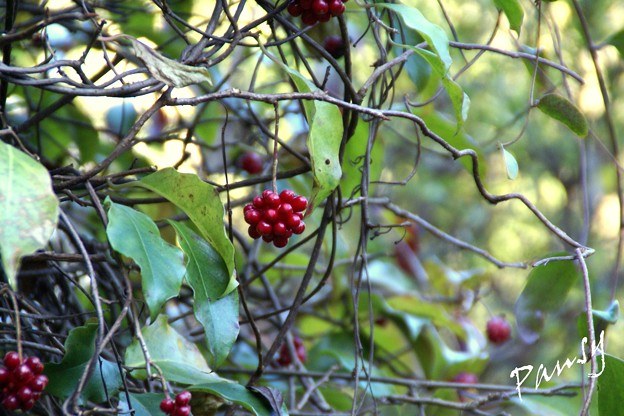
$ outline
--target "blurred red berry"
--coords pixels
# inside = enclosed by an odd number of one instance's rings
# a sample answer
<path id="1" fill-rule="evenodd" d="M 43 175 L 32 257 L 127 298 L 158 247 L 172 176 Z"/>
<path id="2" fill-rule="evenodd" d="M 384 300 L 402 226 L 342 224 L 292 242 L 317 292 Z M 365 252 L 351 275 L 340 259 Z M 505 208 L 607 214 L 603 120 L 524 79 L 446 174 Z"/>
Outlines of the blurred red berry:
<path id="1" fill-rule="evenodd" d="M 345 10 L 345 6 L 341 0 L 331 0 L 329 4 L 329 10 L 332 16 L 339 16 L 343 14 Z"/>
<path id="2" fill-rule="evenodd" d="M 290 3 L 287 9 L 290 15 L 294 17 L 297 17 L 301 15 L 302 11 L 301 6 L 296 2 Z"/>
<path id="3" fill-rule="evenodd" d="M 2 406 L 6 409 L 10 411 L 12 411 L 16 410 L 20 408 L 20 403 L 16 395 L 15 394 L 11 394 L 7 396 L 2 400 Z"/>
<path id="4" fill-rule="evenodd" d="M 5 354 L 3 361 L 6 367 L 10 370 L 11 370 L 17 367 L 21 363 L 20 360 L 18 353 L 13 351 L 10 351 Z"/>
<path id="5" fill-rule="evenodd" d="M 312 5 L 312 10 L 317 16 L 321 16 L 327 14 L 329 10 L 329 6 L 327 2 L 324 0 L 314 0 L 313 4 Z"/>
<path id="6" fill-rule="evenodd" d="M 161 401 L 160 406 L 161 411 L 162 411 L 167 414 L 171 414 L 173 411 L 175 407 L 175 403 L 173 399 L 169 398 L 166 398 Z"/>
<path id="7" fill-rule="evenodd" d="M 43 363 L 41 361 L 38 357 L 34 356 L 30 356 L 25 359 L 24 362 L 32 371 L 35 375 L 39 374 L 43 371 L 44 367 Z"/>
<path id="8" fill-rule="evenodd" d="M 174 411 L 173 416 L 189 416 L 191 412 L 191 407 L 187 405 L 182 406 L 176 407 L 176 409 Z"/>
<path id="9" fill-rule="evenodd" d="M 303 12 L 301 18 L 303 23 L 310 26 L 313 25 L 318 22 L 318 17 L 312 10 L 308 10 Z"/>
<path id="10" fill-rule="evenodd" d="M 474 384 L 478 383 L 478 376 L 472 373 L 462 372 L 456 375 L 452 380 L 453 382 L 467 384 Z"/>
<path id="11" fill-rule="evenodd" d="M 261 172 L 263 168 L 263 161 L 261 156 L 254 152 L 246 152 L 240 156 L 237 162 L 237 165 L 248 173 L 251 174 L 257 174 Z"/>
<path id="12" fill-rule="evenodd" d="M 326 37 L 323 44 L 324 49 L 335 59 L 338 59 L 344 56 L 346 48 L 344 43 L 342 37 L 335 35 L 331 35 Z"/>
<path id="13" fill-rule="evenodd" d="M 46 375 L 41 374 L 36 376 L 27 384 L 34 392 L 40 392 L 44 390 L 48 383 L 48 379 Z"/>
<path id="14" fill-rule="evenodd" d="M 192 394 L 188 391 L 183 391 L 179 393 L 178 393 L 175 398 L 175 402 L 176 406 L 183 406 L 189 404 L 190 401 L 192 397 Z"/>
<path id="15" fill-rule="evenodd" d="M 293 346 L 297 355 L 298 360 L 303 363 L 307 360 L 307 354 L 301 338 L 296 335 L 293 339 Z M 288 346 L 285 342 L 281 347 L 277 361 L 280 366 L 289 366 L 292 362 L 292 358 L 289 351 Z"/>
<path id="16" fill-rule="evenodd" d="M 486 329 L 487 334 L 488 338 L 491 342 L 495 344 L 499 344 L 503 343 L 509 339 L 511 334 L 511 326 L 504 317 L 498 316 L 492 318 L 487 322 Z"/>

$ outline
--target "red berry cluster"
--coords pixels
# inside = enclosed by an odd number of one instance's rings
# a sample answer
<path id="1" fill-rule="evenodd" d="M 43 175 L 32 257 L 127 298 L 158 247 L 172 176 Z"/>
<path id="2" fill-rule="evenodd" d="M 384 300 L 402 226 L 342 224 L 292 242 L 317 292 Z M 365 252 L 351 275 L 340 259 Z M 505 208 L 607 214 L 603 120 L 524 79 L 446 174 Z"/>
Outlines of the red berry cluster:
<path id="1" fill-rule="evenodd" d="M 266 242 L 273 242 L 274 246 L 280 248 L 286 246 L 290 237 L 294 234 L 300 234 L 304 232 L 305 228 L 305 224 L 303 220 L 303 212 L 307 207 L 307 199 L 302 196 L 297 196 L 292 190 L 283 190 L 279 195 L 274 192 L 266 189 L 261 196 L 254 197 L 252 203 L 248 204 L 244 207 L 244 219 L 250 225 L 248 231 L 249 236 L 255 239 L 261 238 Z"/>
<path id="2" fill-rule="evenodd" d="M 307 25 L 313 25 L 318 22 L 327 22 L 334 16 L 339 16 L 343 14 L 345 10 L 345 6 L 344 3 L 349 0 L 292 0 L 287 9 L 290 15 L 294 17 L 301 16 L 302 22 Z"/>
<path id="3" fill-rule="evenodd" d="M 287 366 L 292 363 L 292 358 L 286 342 L 281 347 L 277 361 L 278 364 L 283 367 Z M 295 336 L 293 339 L 293 345 L 295 349 L 298 358 L 301 363 L 305 362 L 307 358 L 307 354 L 304 346 L 302 341 L 300 337 Z"/>
<path id="4" fill-rule="evenodd" d="M 6 353 L 3 360 L 4 366 L 0 367 L 0 374 L 1 404 L 6 410 L 13 411 L 20 409 L 23 411 L 27 411 L 33 408 L 36 402 L 40 397 L 42 392 L 48 383 L 48 379 L 45 375 L 41 374 L 44 368 L 43 364 L 37 356 L 24 357 L 22 362 L 17 352 L 12 351 Z"/>
<path id="5" fill-rule="evenodd" d="M 175 396 L 175 400 L 168 397 L 162 400 L 160 404 L 160 409 L 166 414 L 172 416 L 189 416 L 191 412 L 191 407 L 189 404 L 192 397 L 191 393 L 188 391 L 182 391 Z"/>

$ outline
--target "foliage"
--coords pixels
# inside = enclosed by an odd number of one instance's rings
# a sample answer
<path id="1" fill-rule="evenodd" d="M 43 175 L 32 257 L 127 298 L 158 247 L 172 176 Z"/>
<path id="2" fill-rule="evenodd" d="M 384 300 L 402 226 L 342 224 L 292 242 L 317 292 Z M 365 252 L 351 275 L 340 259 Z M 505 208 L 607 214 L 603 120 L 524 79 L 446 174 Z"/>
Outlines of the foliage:
<path id="1" fill-rule="evenodd" d="M 192 391 L 192 414 L 329 414 L 525 415 L 616 414 L 619 410 L 624 372 L 619 305 L 624 237 L 624 182 L 619 149 L 624 128 L 623 70 L 624 28 L 612 25 L 624 9 L 618 2 L 500 0 L 392 1 L 347 1 L 345 13 L 309 27 L 293 15 L 288 1 L 152 1 L 20 2 L 4 1 L 0 95 L 0 293 L 3 349 L 41 357 L 50 383 L 32 412 L 41 415 L 108 414 L 156 415 L 163 399 L 183 390 Z M 242 210 L 265 190 L 289 190 L 308 199 L 304 234 L 288 236 L 284 249 L 267 244 L 274 234 L 254 235 Z M 512 324 L 512 341 L 485 339 L 486 322 L 494 315 Z M 323 48 L 328 36 L 345 46 L 344 55 Z M 237 164 L 241 155 L 253 155 L 253 170 Z M 264 206 L 262 217 L 285 215 Z"/>

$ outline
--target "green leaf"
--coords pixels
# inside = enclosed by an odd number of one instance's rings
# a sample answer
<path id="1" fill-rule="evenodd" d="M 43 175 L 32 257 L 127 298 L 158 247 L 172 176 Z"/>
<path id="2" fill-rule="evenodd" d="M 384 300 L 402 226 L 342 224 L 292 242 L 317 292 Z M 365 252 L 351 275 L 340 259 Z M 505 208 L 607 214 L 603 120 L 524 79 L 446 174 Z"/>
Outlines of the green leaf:
<path id="1" fill-rule="evenodd" d="M 589 129 L 588 123 L 585 117 L 577 107 L 565 97 L 554 93 L 552 94 L 547 94 L 540 98 L 537 107 L 548 116 L 556 120 L 561 122 L 569 128 L 574 133 L 581 137 L 585 137 L 588 135 Z"/>
<path id="2" fill-rule="evenodd" d="M 343 195 L 354 195 L 353 192 L 361 186 L 362 167 L 365 162 L 364 156 L 367 146 L 369 131 L 369 124 L 361 120 L 357 125 L 354 133 L 345 146 L 343 161 L 343 174 L 340 185 Z M 369 170 L 369 176 L 372 188 L 372 182 L 380 180 L 384 158 L 384 142 L 378 138 L 374 142 L 371 150 L 371 154 Z"/>
<path id="3" fill-rule="evenodd" d="M 449 76 L 448 71 L 452 62 L 450 55 L 448 37 L 442 28 L 430 22 L 424 17 L 420 11 L 415 8 L 403 5 L 393 4 L 378 4 L 377 7 L 381 7 L 389 9 L 397 13 L 408 30 L 414 31 L 426 41 L 429 46 L 430 50 L 419 48 L 414 45 L 400 45 L 400 46 L 411 49 L 427 60 L 436 73 L 440 76 L 441 81 L 448 94 L 454 109 L 457 123 L 457 131 L 461 128 L 467 117 L 470 104 L 470 99 L 463 91 L 461 87 Z"/>
<path id="4" fill-rule="evenodd" d="M 466 332 L 459 323 L 457 323 L 453 317 L 449 315 L 443 306 L 439 304 L 422 302 L 415 296 L 406 295 L 392 297 L 388 299 L 386 312 L 390 318 L 401 318 L 405 313 L 420 318 L 424 318 L 431 322 L 436 326 L 443 327 L 448 329 L 457 335 L 464 337 Z"/>
<path id="5" fill-rule="evenodd" d="M 416 353 L 426 375 L 427 379 L 434 379 L 441 380 L 448 379 L 460 372 L 480 373 L 488 362 L 489 358 L 488 354 L 480 348 L 469 351 L 457 351 L 450 348 L 442 338 L 436 329 L 432 325 L 428 325 L 421 330 L 421 334 L 413 344 Z"/>
<path id="6" fill-rule="evenodd" d="M 129 414 L 131 408 L 134 412 L 133 416 L 150 416 L 162 414 L 160 407 L 160 403 L 164 398 L 164 393 L 144 393 L 146 394 L 129 393 L 131 405 L 130 407 L 128 404 L 125 393 L 121 393 L 119 404 L 121 408 L 121 414 Z"/>
<path id="7" fill-rule="evenodd" d="M 526 284 L 515 305 L 515 314 L 520 336 L 526 343 L 533 343 L 538 339 L 546 313 L 557 310 L 564 302 L 570 289 L 578 279 L 580 275 L 574 261 L 566 260 L 562 261 L 551 261 L 533 268 L 530 273 Z M 555 253 L 547 257 L 567 256 L 567 253 Z"/>
<path id="8" fill-rule="evenodd" d="M 131 208 L 112 202 L 109 197 L 104 201 L 108 208 L 109 223 L 106 230 L 112 248 L 118 252 L 133 259 L 141 268 L 142 288 L 152 319 L 157 316 L 162 306 L 169 299 L 178 295 L 185 272 L 182 251 L 166 242 L 160 235 L 156 224 L 146 215 Z"/>
<path id="9" fill-rule="evenodd" d="M 213 186 L 202 181 L 197 175 L 180 173 L 172 168 L 166 168 L 145 177 L 134 184 L 148 189 L 162 196 L 180 208 L 196 226 L 200 233 L 222 257 L 225 262 L 230 278 L 227 288 L 221 296 L 228 294 L 236 288 L 237 284 L 234 272 L 234 248 L 226 233 L 224 222 L 224 207 L 219 195 Z"/>
<path id="10" fill-rule="evenodd" d="M 412 54 L 407 59 L 405 63 L 405 68 L 410 79 L 416 88 L 417 93 L 424 90 L 431 77 L 432 68 L 425 58 L 418 54 Z M 400 42 L 401 37 L 398 33 L 394 35 L 393 40 L 396 44 L 404 43 L 408 45 L 416 45 L 424 42 L 424 38 L 417 32 L 413 30 L 408 30 L 403 32 L 403 41 Z M 398 55 L 402 52 L 401 48 L 394 46 L 393 49 L 396 55 Z M 352 139 L 350 139 L 348 143 L 350 143 Z"/>
<path id="11" fill-rule="evenodd" d="M 592 312 L 594 331 L 596 339 L 599 339 L 601 332 L 605 331 L 609 325 L 617 323 L 619 316 L 620 309 L 618 300 L 614 300 L 607 310 L 599 310 L 593 309 Z M 577 319 L 577 327 L 581 338 L 588 337 L 589 333 L 588 329 L 586 311 L 580 313 Z"/>
<path id="12" fill-rule="evenodd" d="M 65 343 L 65 355 L 60 363 L 46 363 L 44 373 L 49 377 L 49 383 L 45 391 L 63 399 L 69 397 L 76 388 L 89 360 L 95 351 L 95 343 L 98 326 L 96 323 L 90 323 L 85 326 L 75 328 L 70 331 Z M 112 395 L 118 390 L 122 383 L 117 364 L 107 360 L 100 358 L 85 386 L 79 399 L 83 402 L 89 401 L 97 403 L 101 403 L 107 400 L 107 394 Z"/>
<path id="13" fill-rule="evenodd" d="M 222 380 L 211 371 L 196 344 L 190 342 L 169 325 L 166 316 L 160 314 L 153 324 L 142 328 L 142 333 L 153 362 L 162 370 L 167 380 L 190 385 L 200 382 L 210 382 Z M 127 366 L 140 368 L 145 366 L 145 359 L 138 340 L 134 340 L 126 350 L 125 361 Z M 146 370 L 133 370 L 133 376 L 142 379 L 146 378 Z"/>
<path id="14" fill-rule="evenodd" d="M 622 56 L 624 56 L 624 29 L 622 29 L 615 33 L 605 40 L 605 43 L 609 44 L 615 47 Z"/>
<path id="15" fill-rule="evenodd" d="M 521 28 L 524 16 L 524 12 L 518 0 L 494 0 L 496 7 L 504 12 L 509 22 L 510 28 L 515 31 L 520 35 L 521 31 Z"/>
<path id="16" fill-rule="evenodd" d="M 339 159 L 339 152 L 343 131 L 342 116 L 339 110 L 335 105 L 323 102 L 315 102 L 316 108 L 315 115 L 310 125 L 309 133 L 306 142 L 310 155 L 314 180 L 314 184 L 310 203 L 307 212 L 309 213 L 329 196 L 339 184 L 342 175 L 342 171 Z"/>
<path id="17" fill-rule="evenodd" d="M 505 164 L 508 179 L 513 180 L 517 177 L 519 170 L 518 164 L 514 156 L 504 148 L 501 143 L 501 150 L 503 154 L 503 157 Z"/>
<path id="18" fill-rule="evenodd" d="M 205 67 L 196 67 L 184 64 L 166 57 L 153 49 L 134 38 L 128 35 L 119 35 L 130 40 L 134 54 L 146 67 L 151 75 L 158 80 L 170 86 L 179 87 L 183 87 L 194 84 L 205 82 L 212 86 L 209 70 Z"/>
<path id="19" fill-rule="evenodd" d="M 239 333 L 239 315 L 238 292 L 234 291 L 223 298 L 219 298 L 228 286 L 229 277 L 226 265 L 222 258 L 208 242 L 182 223 L 169 221 L 176 231 L 180 245 L 187 257 L 187 269 L 186 280 L 193 290 L 194 294 L 194 301 L 193 305 L 195 316 L 204 328 L 208 350 L 210 367 L 215 368 L 225 361 Z"/>
<path id="20" fill-rule="evenodd" d="M 188 390 L 210 393 L 218 396 L 226 400 L 240 405 L 252 413 L 257 416 L 270 416 L 274 414 L 271 408 L 261 395 L 255 394 L 240 384 L 234 383 L 227 383 L 222 382 L 218 383 L 210 383 L 194 385 Z M 284 406 L 281 410 L 282 415 L 286 416 L 289 414 Z"/>
<path id="21" fill-rule="evenodd" d="M 339 154 L 343 133 L 342 116 L 337 106 L 326 102 L 320 101 L 305 100 L 303 104 L 309 126 L 309 132 L 306 142 L 310 155 L 314 184 L 312 194 L 306 215 L 309 213 L 330 195 L 338 185 L 342 176 L 342 171 L 339 159 Z M 312 92 L 317 90 L 314 84 L 297 71 L 289 67 L 276 58 L 264 48 L 263 53 L 290 75 L 299 92 Z"/>
<path id="22" fill-rule="evenodd" d="M 624 360 L 605 353 L 603 372 L 598 378 L 597 388 L 598 396 L 599 414 L 604 416 L 613 415 L 618 415 L 622 414 L 622 403 L 624 403 L 624 389 L 621 388 L 624 383 Z M 597 371 L 600 373 L 600 367 Z"/>
<path id="23" fill-rule="evenodd" d="M 40 164 L 24 153 L 11 146 L 0 141 L 0 252 L 2 259 L 2 264 L 10 285 L 13 289 L 17 288 L 16 278 L 19 268 L 20 258 L 44 247 L 57 227 L 59 203 L 52 189 L 50 177 L 46 169 Z"/>
<path id="24" fill-rule="evenodd" d="M 467 117 L 470 106 L 470 100 L 468 96 L 458 84 L 450 77 L 447 75 L 440 79 L 448 94 L 455 111 L 455 117 L 457 121 L 457 130 L 461 129 Z"/>
<path id="25" fill-rule="evenodd" d="M 386 4 L 377 4 L 376 7 L 380 7 L 392 10 L 400 17 L 406 27 L 416 31 L 426 41 L 433 52 L 441 62 L 444 69 L 443 74 L 447 72 L 451 65 L 452 61 L 449 50 L 449 43 L 447 35 L 442 28 L 426 19 L 418 9 L 406 5 L 392 4 L 384 3 Z M 439 70 L 437 61 L 433 69 Z"/>

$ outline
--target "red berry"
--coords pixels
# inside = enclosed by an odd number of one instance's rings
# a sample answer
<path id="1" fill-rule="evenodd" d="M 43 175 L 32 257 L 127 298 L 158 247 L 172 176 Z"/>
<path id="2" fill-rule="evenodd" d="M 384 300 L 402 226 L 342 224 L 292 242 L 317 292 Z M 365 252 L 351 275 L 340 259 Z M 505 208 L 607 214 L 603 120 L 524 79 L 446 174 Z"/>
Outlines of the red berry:
<path id="1" fill-rule="evenodd" d="M 304 363 L 305 362 L 307 358 L 307 354 L 304 346 L 302 345 L 301 345 L 296 348 L 296 353 L 298 358 L 300 362 Z"/>
<path id="2" fill-rule="evenodd" d="M 262 236 L 257 230 L 255 226 L 250 226 L 248 229 L 248 234 L 251 238 L 256 239 L 260 238 Z"/>
<path id="3" fill-rule="evenodd" d="M 183 405 L 185 406 L 176 407 L 175 412 L 174 410 L 173 416 L 189 416 L 191 412 L 191 407 L 187 405 Z"/>
<path id="4" fill-rule="evenodd" d="M 254 152 L 247 152 L 240 156 L 237 162 L 237 165 L 248 173 L 251 174 L 256 174 L 261 172 L 263 168 L 263 160 L 261 156 Z"/>
<path id="5" fill-rule="evenodd" d="M 169 398 L 166 398 L 161 401 L 160 406 L 161 411 L 162 411 L 167 414 L 171 414 L 175 408 L 175 403 L 173 399 Z"/>
<path id="6" fill-rule="evenodd" d="M 301 196 L 297 196 L 297 197 L 293 199 L 291 203 L 292 207 L 295 212 L 300 212 L 304 211 L 307 207 L 307 200 L 305 197 Z"/>
<path id="7" fill-rule="evenodd" d="M 17 395 L 19 401 L 23 403 L 28 401 L 32 399 L 33 397 L 33 391 L 27 386 L 23 386 L 18 390 Z"/>
<path id="8" fill-rule="evenodd" d="M 282 203 L 278 209 L 278 214 L 279 218 L 284 219 L 286 219 L 292 216 L 294 211 L 292 205 L 288 203 Z"/>
<path id="9" fill-rule="evenodd" d="M 31 410 L 34 406 L 36 402 L 36 400 L 32 399 L 25 402 L 22 402 L 20 408 L 22 411 L 26 411 Z"/>
<path id="10" fill-rule="evenodd" d="M 251 209 L 244 213 L 244 217 L 245 221 L 246 222 L 251 225 L 255 225 L 262 219 L 262 215 L 259 210 Z"/>
<path id="11" fill-rule="evenodd" d="M 7 396 L 6 396 L 2 402 L 2 406 L 6 409 L 10 411 L 12 411 L 17 410 L 20 406 L 19 400 L 15 394 L 11 394 Z"/>
<path id="12" fill-rule="evenodd" d="M 175 398 L 175 402 L 176 406 L 182 406 L 187 405 L 190 401 L 192 397 L 192 394 L 188 391 L 183 391 L 179 393 L 178 393 Z"/>
<path id="13" fill-rule="evenodd" d="M 0 367 L 0 386 L 4 386 L 5 385 L 9 382 L 11 378 L 10 376 L 10 372 L 7 368 L 3 367 Z"/>
<path id="14" fill-rule="evenodd" d="M 318 16 L 312 11 L 308 10 L 303 12 L 301 18 L 303 23 L 310 26 L 316 24 L 318 21 Z"/>
<path id="15" fill-rule="evenodd" d="M 511 334 L 511 327 L 507 320 L 500 316 L 491 318 L 487 323 L 486 330 L 488 338 L 491 342 L 495 344 L 499 344 L 503 343 L 508 340 Z"/>
<path id="16" fill-rule="evenodd" d="M 280 199 L 282 203 L 290 203 L 296 196 L 296 194 L 291 190 L 286 189 L 282 191 L 279 195 Z"/>
<path id="17" fill-rule="evenodd" d="M 278 219 L 278 215 L 277 210 L 270 208 L 271 209 L 266 209 L 264 212 L 263 219 L 267 222 L 271 224 L 275 223 Z"/>
<path id="18" fill-rule="evenodd" d="M 341 0 L 331 0 L 329 4 L 329 12 L 334 16 L 339 16 L 343 14 L 345 10 L 345 6 Z"/>
<path id="19" fill-rule="evenodd" d="M 318 17 L 318 21 L 323 23 L 327 22 L 331 19 L 332 15 L 330 13 L 326 13 L 326 14 L 319 16 Z"/>
<path id="20" fill-rule="evenodd" d="M 273 225 L 273 233 L 277 236 L 282 236 L 280 237 L 286 236 L 289 230 L 288 229 L 286 225 L 282 222 L 278 222 Z"/>
<path id="21" fill-rule="evenodd" d="M 29 366 L 25 364 L 21 364 L 16 368 L 12 372 L 12 376 L 14 380 L 18 384 L 22 385 L 31 380 L 35 376 Z"/>
<path id="22" fill-rule="evenodd" d="M 243 211 L 244 213 L 250 210 L 254 210 L 256 209 L 254 205 L 252 204 L 246 204 L 243 209 Z"/>
<path id="23" fill-rule="evenodd" d="M 299 226 L 301 222 L 301 218 L 299 214 L 292 214 L 291 216 L 286 219 L 286 224 L 289 228 L 293 230 Z"/>
<path id="24" fill-rule="evenodd" d="M 288 238 L 279 236 L 280 237 L 275 237 L 273 241 L 274 246 L 278 248 L 282 248 L 286 246 L 288 243 Z"/>
<path id="25" fill-rule="evenodd" d="M 471 373 L 461 372 L 456 375 L 452 380 L 454 382 L 466 384 L 474 384 L 478 383 L 478 378 L 475 374 Z"/>
<path id="26" fill-rule="evenodd" d="M 27 357 L 24 362 L 32 371 L 35 375 L 39 374 L 43 371 L 44 367 L 43 363 L 41 361 L 38 357 L 34 356 L 30 356 L 32 357 Z"/>
<path id="27" fill-rule="evenodd" d="M 304 11 L 312 9 L 313 4 L 313 0 L 300 0 L 299 3 L 301 10 Z"/>
<path id="28" fill-rule="evenodd" d="M 263 200 L 265 203 L 265 205 L 273 208 L 277 208 L 280 204 L 280 197 L 275 193 L 269 190 L 265 190 L 262 195 Z"/>
<path id="29" fill-rule="evenodd" d="M 301 338 L 296 335 L 293 339 L 293 345 L 298 358 L 301 363 L 305 362 L 307 358 L 307 354 Z M 286 366 L 292 363 L 292 358 L 289 351 L 287 344 L 282 344 L 279 355 L 277 360 L 278 364 L 282 366 Z"/>
<path id="30" fill-rule="evenodd" d="M 269 234 L 267 235 L 263 235 L 262 237 L 263 241 L 264 241 L 268 243 L 272 242 L 274 238 L 274 236 L 273 234 Z"/>
<path id="31" fill-rule="evenodd" d="M 27 411 L 32 409 L 34 406 L 36 402 L 36 400 L 35 399 L 31 399 L 27 401 L 21 403 L 20 409 L 23 411 Z"/>
<path id="32" fill-rule="evenodd" d="M 28 385 L 32 390 L 34 392 L 40 392 L 44 390 L 48 383 L 48 379 L 46 375 L 41 374 L 36 376 L 28 383 Z"/>
<path id="33" fill-rule="evenodd" d="M 314 0 L 312 7 L 312 11 L 318 16 L 321 16 L 327 14 L 329 10 L 329 6 L 328 3 L 324 0 Z"/>
<path id="34" fill-rule="evenodd" d="M 3 361 L 6 367 L 10 370 L 11 370 L 17 367 L 21 362 L 19 356 L 17 352 L 11 351 L 12 352 L 7 352 L 5 356 Z"/>
<path id="35" fill-rule="evenodd" d="M 292 231 L 293 233 L 298 235 L 303 233 L 305 230 L 305 223 L 302 221 L 301 221 L 298 226 L 293 228 Z"/>
<path id="36" fill-rule="evenodd" d="M 338 59 L 345 55 L 345 45 L 343 41 L 342 37 L 335 35 L 331 35 L 324 39 L 323 47 L 334 59 Z"/>
<path id="37" fill-rule="evenodd" d="M 262 235 L 264 236 L 268 235 L 272 233 L 272 225 L 265 221 L 260 221 L 256 226 L 256 231 Z"/>
<path id="38" fill-rule="evenodd" d="M 258 209 L 262 209 L 265 205 L 265 203 L 262 197 L 261 196 L 257 196 L 253 198 L 252 202 L 254 207 Z"/>
<path id="39" fill-rule="evenodd" d="M 300 5 L 296 2 L 290 3 L 287 9 L 290 15 L 294 17 L 297 17 L 301 15 L 302 14 L 302 10 Z"/>

